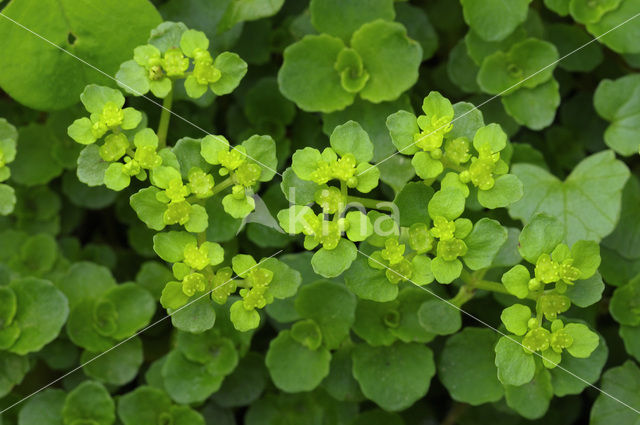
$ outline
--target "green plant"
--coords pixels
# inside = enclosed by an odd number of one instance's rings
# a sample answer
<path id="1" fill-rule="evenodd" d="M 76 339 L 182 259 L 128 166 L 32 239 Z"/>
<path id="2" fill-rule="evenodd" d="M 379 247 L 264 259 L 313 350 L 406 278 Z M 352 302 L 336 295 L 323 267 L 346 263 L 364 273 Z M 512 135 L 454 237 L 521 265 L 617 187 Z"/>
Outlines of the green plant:
<path id="1" fill-rule="evenodd" d="M 229 1 L 179 0 L 42 4 L 33 0 L 12 0 L 0 12 L 0 47 L 6 56 L 0 75 L 0 181 L 0 423 L 20 425 L 205 424 L 371 424 L 528 422 L 538 419 L 547 423 L 634 424 L 640 411 L 640 312 L 640 184 L 637 177 L 638 123 L 638 0 L 395 1 L 391 0 Z M 88 63 L 103 74 L 85 72 Z"/>
<path id="2" fill-rule="evenodd" d="M 11 170 L 7 165 L 15 159 L 16 154 L 17 130 L 3 118 L 0 122 L 0 135 L 1 139 L 0 144 L 0 181 L 4 182 L 10 178 L 11 174 Z M 0 186 L 0 214 L 7 215 L 13 211 L 16 200 L 14 189 L 9 185 L 2 183 Z"/>

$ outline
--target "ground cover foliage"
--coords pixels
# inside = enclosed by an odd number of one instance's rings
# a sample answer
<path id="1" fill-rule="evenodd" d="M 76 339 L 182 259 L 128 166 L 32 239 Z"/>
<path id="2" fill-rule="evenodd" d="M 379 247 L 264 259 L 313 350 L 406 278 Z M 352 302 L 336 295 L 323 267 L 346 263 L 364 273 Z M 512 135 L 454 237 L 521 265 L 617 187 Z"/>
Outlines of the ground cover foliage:
<path id="1" fill-rule="evenodd" d="M 93 1 L 14 0 L 0 3 L 0 331 L 0 425 L 463 424 L 637 424 L 640 413 L 640 72 L 640 0 L 167 0 Z"/>

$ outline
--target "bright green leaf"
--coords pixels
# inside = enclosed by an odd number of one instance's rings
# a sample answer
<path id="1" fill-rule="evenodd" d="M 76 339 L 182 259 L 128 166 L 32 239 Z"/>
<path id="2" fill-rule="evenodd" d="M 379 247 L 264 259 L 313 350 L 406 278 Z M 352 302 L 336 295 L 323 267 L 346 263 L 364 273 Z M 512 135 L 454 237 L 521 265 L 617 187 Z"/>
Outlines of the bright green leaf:
<path id="1" fill-rule="evenodd" d="M 501 316 L 501 320 L 509 332 L 510 332 L 516 335 L 523 336 L 528 330 L 528 321 L 531 319 L 532 315 L 530 308 L 521 304 L 514 304 L 502 310 Z"/>
<path id="2" fill-rule="evenodd" d="M 430 332 L 439 335 L 447 335 L 456 333 L 462 327 L 462 321 L 460 311 L 452 306 L 438 299 L 425 301 L 420 307 L 418 311 L 418 318 L 420 325 Z"/>
<path id="3" fill-rule="evenodd" d="M 22 1 L 12 3 L 3 9 L 3 13 L 36 33 L 57 41 L 52 45 L 36 37 L 25 38 L 24 30 L 6 18 L 0 25 L 0 31 L 4 35 L 0 43 L 1 50 L 14 59 L 0 70 L 0 84 L 13 98 L 30 107 L 41 110 L 62 109 L 77 103 L 79 95 L 87 84 L 98 81 L 111 81 L 96 74 L 86 72 L 86 64 L 58 48 L 69 50 L 76 56 L 109 75 L 114 75 L 122 61 L 128 60 L 135 46 L 145 43 L 151 29 L 161 22 L 161 17 L 152 4 L 143 0 L 136 0 L 123 4 L 116 0 L 106 0 L 97 9 L 90 3 Z M 43 62 L 54 65 L 42 67 Z M 46 80 L 51 84 L 40 84 Z M 122 22 L 130 23 L 123 26 Z"/>
<path id="4" fill-rule="evenodd" d="M 495 347 L 496 358 L 495 356 L 495 364 L 498 369 L 498 378 L 503 384 L 508 385 L 520 386 L 529 382 L 533 379 L 535 372 L 535 362 L 533 356 L 529 351 L 527 353 L 516 337 L 508 337 L 502 336 Z"/>
<path id="5" fill-rule="evenodd" d="M 545 213 L 557 219 L 562 223 L 566 240 L 570 243 L 580 240 L 599 240 L 613 231 L 620 212 L 620 201 L 622 189 L 629 176 L 629 170 L 624 164 L 616 159 L 612 151 L 605 151 L 590 156 L 580 162 L 564 182 L 537 166 L 526 164 L 515 164 L 512 172 L 519 177 L 524 186 L 524 195 L 522 199 L 509 207 L 510 215 L 527 223 L 538 213 Z"/>
<path id="6" fill-rule="evenodd" d="M 438 363 L 438 377 L 446 388 L 453 399 L 473 405 L 477 405 L 500 400 L 504 394 L 503 386 L 497 378 L 497 371 L 494 362 L 493 348 L 497 340 L 497 336 L 492 330 L 484 328 L 466 327 L 460 332 L 448 338 L 443 349 L 441 357 Z"/>
<path id="7" fill-rule="evenodd" d="M 315 272 L 321 276 L 330 278 L 338 276 L 350 267 L 357 255 L 357 249 L 354 243 L 342 238 L 335 249 L 329 250 L 323 247 L 315 253 L 312 258 L 311 263 Z"/>
<path id="8" fill-rule="evenodd" d="M 339 347 L 342 342 L 349 334 L 349 330 L 355 319 L 356 297 L 346 289 L 344 285 L 326 281 L 319 281 L 312 284 L 306 285 L 301 288 L 295 301 L 295 309 L 301 317 L 312 320 L 317 323 L 322 333 L 323 343 L 327 348 L 332 349 Z"/>
<path id="9" fill-rule="evenodd" d="M 422 50 L 419 44 L 407 37 L 405 28 L 401 24 L 380 20 L 362 25 L 353 35 L 351 41 L 351 47 L 357 51 L 362 58 L 365 70 L 369 73 L 370 77 L 360 94 L 363 99 L 376 103 L 389 100 L 394 100 L 416 83 L 418 76 L 418 68 L 422 59 Z"/>
<path id="10" fill-rule="evenodd" d="M 605 79 L 601 81 L 595 92 L 593 100 L 595 109 L 600 116 L 611 123 L 604 133 L 604 138 L 607 145 L 621 155 L 627 156 L 638 154 L 639 147 L 638 136 L 640 132 L 640 107 L 634 94 L 640 91 L 640 76 L 636 74 L 631 74 L 615 80 Z"/>
<path id="11" fill-rule="evenodd" d="M 531 278 L 529 272 L 525 266 L 518 264 L 505 273 L 502 277 L 501 280 L 507 290 L 512 294 L 521 299 L 526 298 L 529 292 L 528 285 L 529 281 Z"/>
<path id="12" fill-rule="evenodd" d="M 586 325 L 578 323 L 569 323 L 563 328 L 573 339 L 573 343 L 566 349 L 573 357 L 582 358 L 588 358 L 594 350 L 599 346 L 599 339 L 598 335 L 589 329 Z"/>
<path id="13" fill-rule="evenodd" d="M 503 39 L 513 32 L 518 25 L 525 21 L 531 0 L 516 0 L 505 2 L 498 0 L 462 0 L 464 18 L 468 25 L 484 39 L 488 41 L 498 41 Z"/>
<path id="14" fill-rule="evenodd" d="M 278 388 L 286 392 L 293 392 L 310 391 L 317 387 L 328 374 L 331 355 L 327 348 L 321 347 L 317 350 L 313 351 L 302 345 L 292 338 L 290 331 L 285 330 L 280 332 L 277 337 L 272 340 L 266 355 L 265 362 L 274 383 Z"/>
<path id="15" fill-rule="evenodd" d="M 340 74 L 334 70 L 334 64 L 340 51 L 344 48 L 344 44 L 340 39 L 325 35 L 310 35 L 305 37 L 300 41 L 285 48 L 283 64 L 278 74 L 278 83 L 283 96 L 296 103 L 298 107 L 306 111 L 330 112 L 344 108 L 353 102 L 354 94 L 349 93 L 342 88 L 340 81 Z"/>
<path id="16" fill-rule="evenodd" d="M 497 221 L 485 218 L 481 218 L 474 226 L 472 231 L 464 240 L 468 249 L 463 258 L 464 263 L 472 270 L 477 270 L 487 268 L 492 264 L 493 260 L 502 246 L 506 242 L 508 235 L 506 229 L 500 225 Z"/>
<path id="17" fill-rule="evenodd" d="M 392 21 L 395 16 L 393 0 L 376 0 L 365 3 L 356 1 L 352 2 L 346 2 L 338 0 L 311 0 L 309 7 L 312 25 L 320 32 L 328 34 L 342 38 L 345 42 L 349 40 L 351 34 L 364 24 L 378 19 L 382 19 Z"/>
<path id="18" fill-rule="evenodd" d="M 432 352 L 427 346 L 417 344 L 396 343 L 388 347 L 371 347 L 365 344 L 360 344 L 355 347 L 352 354 L 353 364 L 353 374 L 359 384 L 364 395 L 386 410 L 391 411 L 403 410 L 425 395 L 429 388 L 431 379 L 435 373 L 435 366 Z"/>
<path id="19" fill-rule="evenodd" d="M 94 423 L 100 425 L 110 425 L 114 423 L 116 418 L 115 413 L 115 404 L 110 395 L 103 385 L 92 381 L 85 381 L 68 394 L 62 410 L 62 415 L 65 425 L 71 425 L 77 423 Z"/>

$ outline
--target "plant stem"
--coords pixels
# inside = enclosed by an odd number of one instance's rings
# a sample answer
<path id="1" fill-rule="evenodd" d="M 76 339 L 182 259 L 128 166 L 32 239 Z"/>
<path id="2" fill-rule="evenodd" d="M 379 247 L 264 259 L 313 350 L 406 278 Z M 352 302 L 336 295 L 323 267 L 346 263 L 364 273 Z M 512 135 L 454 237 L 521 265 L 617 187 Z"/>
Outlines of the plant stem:
<path id="1" fill-rule="evenodd" d="M 359 197 L 353 196 L 347 196 L 347 203 L 358 203 L 362 205 L 368 209 L 387 210 L 391 211 L 391 207 L 385 205 L 389 201 L 384 201 L 373 199 Z M 382 203 L 383 205 L 378 205 Z"/>
<path id="2" fill-rule="evenodd" d="M 515 295 L 511 294 L 502 283 L 490 281 L 482 280 L 481 281 L 477 281 L 474 285 L 475 288 L 488 291 L 501 293 L 515 297 Z M 536 301 L 538 300 L 541 293 L 529 293 L 526 298 Z"/>
<path id="3" fill-rule="evenodd" d="M 233 178 L 229 177 L 213 187 L 211 196 L 221 192 L 234 184 Z M 199 198 L 194 195 L 192 195 L 187 198 L 187 200 L 190 204 L 196 203 L 205 206 L 206 198 Z"/>
<path id="4" fill-rule="evenodd" d="M 342 197 L 346 199 L 348 198 L 348 188 L 345 182 L 341 181 L 340 182 L 340 188 Z"/>
<path id="5" fill-rule="evenodd" d="M 213 195 L 214 195 L 220 192 L 233 185 L 234 183 L 232 176 L 227 178 L 220 183 L 214 186 L 212 190 Z"/>
<path id="6" fill-rule="evenodd" d="M 462 273 L 461 278 L 465 283 L 460 289 L 458 293 L 449 301 L 459 307 L 474 297 L 476 290 L 482 290 L 514 296 L 514 295 L 510 293 L 502 283 L 482 279 L 487 271 L 485 270 L 479 270 L 471 274 L 465 271 Z M 539 294 L 529 294 L 526 298 L 534 300 L 538 299 Z"/>
<path id="7" fill-rule="evenodd" d="M 171 110 L 173 99 L 173 87 L 164 99 L 162 107 L 163 106 L 162 110 L 159 124 L 157 134 L 159 140 L 158 144 L 158 148 L 161 149 L 166 146 L 166 142 L 169 124 L 170 119 L 171 115 Z"/>
<path id="8" fill-rule="evenodd" d="M 460 287 L 458 292 L 454 297 L 450 299 L 450 303 L 458 307 L 460 307 L 468 301 L 473 298 L 475 291 L 473 288 L 468 285 L 464 285 Z"/>
<path id="9" fill-rule="evenodd" d="M 471 284 L 475 289 L 479 289 L 494 292 L 506 294 L 511 295 L 508 291 L 503 284 L 496 282 L 484 280 L 480 280 L 472 283 Z"/>

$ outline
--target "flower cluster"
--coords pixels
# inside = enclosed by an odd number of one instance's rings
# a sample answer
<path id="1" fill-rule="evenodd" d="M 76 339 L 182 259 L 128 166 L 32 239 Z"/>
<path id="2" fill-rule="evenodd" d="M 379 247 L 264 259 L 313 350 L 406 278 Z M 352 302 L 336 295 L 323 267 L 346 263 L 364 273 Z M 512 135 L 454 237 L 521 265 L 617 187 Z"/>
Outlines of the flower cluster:
<path id="1" fill-rule="evenodd" d="M 270 136 L 253 136 L 238 146 L 231 146 L 225 137 L 208 135 L 202 140 L 201 155 L 207 163 L 220 167 L 218 171 L 219 176 L 228 176 L 228 183 L 231 187 L 231 193 L 225 196 L 222 201 L 223 206 L 226 212 L 235 218 L 243 218 L 255 209 L 255 202 L 253 196 L 255 186 L 261 182 L 268 181 L 274 176 L 277 163 L 275 152 L 275 143 Z"/>
<path id="2" fill-rule="evenodd" d="M 104 143 L 99 150 L 105 161 L 112 161 L 121 157 L 126 153 L 129 146 L 129 141 L 122 131 L 135 129 L 142 121 L 142 113 L 130 107 L 123 108 L 126 99 L 119 90 L 93 84 L 86 87 L 80 97 L 85 108 L 91 116 L 77 119 L 68 127 L 68 135 L 79 144 L 88 145 L 95 143 L 104 137 Z"/>
<path id="3" fill-rule="evenodd" d="M 195 99 L 202 97 L 209 89 L 218 96 L 230 93 L 237 87 L 247 70 L 247 64 L 235 53 L 223 52 L 214 59 L 209 51 L 209 40 L 203 32 L 188 29 L 183 24 L 165 23 L 158 30 L 156 35 L 152 34 L 148 44 L 135 47 L 132 60 L 123 63 L 116 76 L 119 85 L 129 93 L 139 96 L 144 95 L 150 91 L 158 98 L 169 98 L 176 80 L 184 80 L 184 87 L 188 96 Z"/>
<path id="4" fill-rule="evenodd" d="M 400 111 L 388 117 L 387 123 L 392 139 L 401 154 L 412 155 L 412 164 L 417 175 L 429 184 L 440 178 L 442 187 L 457 187 L 468 197 L 470 193 L 469 186 L 477 188 L 479 204 L 491 209 L 506 206 L 518 200 L 522 195 L 522 184 L 515 175 L 508 174 L 509 166 L 501 156 L 508 145 L 507 135 L 497 123 L 479 127 L 471 133 L 456 129 L 455 111 L 450 101 L 437 92 L 431 92 L 424 100 L 422 107 L 424 114 L 417 117 L 407 111 Z"/>
<path id="5" fill-rule="evenodd" d="M 572 306 L 572 302 L 567 293 L 568 288 L 578 281 L 593 278 L 600 263 L 599 245 L 592 241 L 577 241 L 571 248 L 563 242 L 553 243 L 553 237 L 558 241 L 558 237 L 547 234 L 558 224 L 549 217 L 541 215 L 537 217 L 524 228 L 520 238 L 520 250 L 523 257 L 533 265 L 533 277 L 527 267 L 518 263 L 502 276 L 502 282 L 509 293 L 522 299 L 527 298 L 535 300 L 535 316 L 527 305 L 515 304 L 503 310 L 501 318 L 508 330 L 517 336 L 522 336 L 521 344 L 527 353 L 536 352 L 541 353 L 544 365 L 549 368 L 555 367 L 561 360 L 561 355 L 564 349 L 575 358 L 587 358 L 598 345 L 600 338 L 583 323 L 567 323 L 558 317 Z M 552 242 L 543 246 L 539 244 L 545 237 Z"/>

